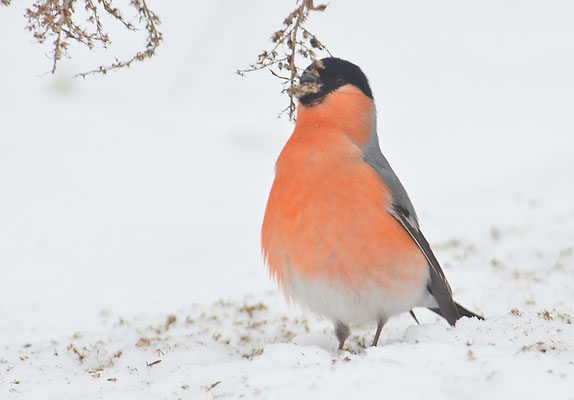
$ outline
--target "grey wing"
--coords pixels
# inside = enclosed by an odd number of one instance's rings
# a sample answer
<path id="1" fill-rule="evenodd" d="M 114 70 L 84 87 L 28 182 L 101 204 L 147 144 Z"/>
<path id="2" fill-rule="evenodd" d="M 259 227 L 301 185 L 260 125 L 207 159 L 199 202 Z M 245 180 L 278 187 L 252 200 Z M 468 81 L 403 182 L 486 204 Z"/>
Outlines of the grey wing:
<path id="1" fill-rule="evenodd" d="M 420 230 L 416 213 L 406 191 L 380 150 L 376 131 L 374 130 L 372 134 L 371 139 L 363 151 L 363 158 L 378 174 L 392 192 L 393 200 L 392 208 L 389 211 L 403 226 L 413 239 L 425 256 L 430 266 L 430 281 L 427 288 L 434 298 L 443 316 L 452 326 L 460 317 L 453 299 L 451 289 L 442 270 L 427 241 Z"/>
<path id="2" fill-rule="evenodd" d="M 418 229 L 419 227 L 417 215 L 406 191 L 381 151 L 378 142 L 378 137 L 375 130 L 373 130 L 370 141 L 363 150 L 363 158 L 379 175 L 392 192 L 393 196 L 393 204 L 403 217 L 407 219 L 412 226 Z"/>

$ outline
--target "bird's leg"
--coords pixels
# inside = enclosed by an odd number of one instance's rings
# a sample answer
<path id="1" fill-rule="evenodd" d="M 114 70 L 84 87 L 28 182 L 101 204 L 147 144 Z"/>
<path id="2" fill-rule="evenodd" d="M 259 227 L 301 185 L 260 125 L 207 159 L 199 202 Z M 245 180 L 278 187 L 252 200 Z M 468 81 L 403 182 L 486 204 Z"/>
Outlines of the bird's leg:
<path id="1" fill-rule="evenodd" d="M 338 320 L 335 324 L 335 333 L 339 341 L 339 345 L 338 350 L 341 351 L 343 347 L 345 341 L 348 337 L 350 334 L 350 330 L 348 326 L 343 323 L 339 321 Z"/>
<path id="2" fill-rule="evenodd" d="M 383 327 L 387 321 L 387 319 L 383 317 L 380 317 L 378 321 L 377 329 L 375 335 L 372 345 L 373 346 L 377 346 L 379 338 L 380 335 Z"/>
<path id="3" fill-rule="evenodd" d="M 417 325 L 420 325 L 420 323 L 417 318 L 416 315 L 415 315 L 413 310 L 410 310 L 409 312 L 413 319 L 416 321 Z"/>

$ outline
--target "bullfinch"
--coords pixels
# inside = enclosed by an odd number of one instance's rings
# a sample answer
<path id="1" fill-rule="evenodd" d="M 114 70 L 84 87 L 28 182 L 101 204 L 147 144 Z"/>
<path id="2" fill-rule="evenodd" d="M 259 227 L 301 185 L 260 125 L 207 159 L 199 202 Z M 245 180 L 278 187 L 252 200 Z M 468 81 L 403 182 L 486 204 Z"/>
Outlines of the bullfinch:
<path id="1" fill-rule="evenodd" d="M 453 301 L 451 288 L 437 260 L 421 231 L 416 213 L 406 191 L 380 150 L 376 126 L 376 113 L 373 95 L 366 76 L 359 67 L 345 60 L 329 57 L 314 62 L 303 73 L 296 91 L 299 101 L 295 128 L 279 156 L 262 226 L 262 251 L 270 272 L 286 295 L 296 303 L 333 322 L 340 351 L 350 333 L 350 326 L 377 323 L 377 328 L 372 345 L 376 347 L 383 326 L 391 316 L 410 311 L 416 307 L 427 307 L 443 317 L 452 325 L 462 316 L 482 318 Z"/>

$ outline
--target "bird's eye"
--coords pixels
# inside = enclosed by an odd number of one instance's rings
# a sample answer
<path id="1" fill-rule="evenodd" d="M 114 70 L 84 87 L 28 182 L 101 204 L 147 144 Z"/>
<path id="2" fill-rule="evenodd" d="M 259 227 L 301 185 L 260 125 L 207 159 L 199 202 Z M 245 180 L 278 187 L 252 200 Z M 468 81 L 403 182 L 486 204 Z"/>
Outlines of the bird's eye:
<path id="1" fill-rule="evenodd" d="M 335 82 L 337 86 L 341 86 L 347 83 L 345 79 L 340 77 L 336 79 Z"/>

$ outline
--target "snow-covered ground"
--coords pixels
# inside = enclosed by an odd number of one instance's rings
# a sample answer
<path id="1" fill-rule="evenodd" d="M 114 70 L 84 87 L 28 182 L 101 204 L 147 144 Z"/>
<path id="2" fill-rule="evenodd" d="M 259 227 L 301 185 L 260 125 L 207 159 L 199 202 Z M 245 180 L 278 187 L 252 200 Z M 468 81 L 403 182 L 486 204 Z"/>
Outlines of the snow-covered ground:
<path id="1" fill-rule="evenodd" d="M 381 146 L 410 193 L 426 235 L 442 263 L 458 301 L 488 318 L 484 321 L 461 319 L 453 329 L 427 310 L 417 310 L 421 326 L 405 314 L 386 324 L 378 348 L 368 348 L 375 326 L 355 328 L 345 351 L 338 355 L 331 325 L 287 304 L 268 277 L 260 255 L 259 230 L 277 156 L 293 125 L 276 115 L 286 104 L 277 81 L 266 72 L 239 78 L 232 72 L 252 61 L 293 6 L 292 1 L 147 2 L 162 16 L 165 40 L 154 59 L 118 73 L 79 81 L 68 76 L 93 67 L 109 54 L 72 49 L 72 59 L 63 61 L 57 76 L 42 75 L 51 67 L 44 48 L 34 45 L 24 26 L 22 1 L 0 10 L 0 335 L 0 399 L 314 398 L 489 399 L 530 398 L 574 399 L 574 5 L 569 1 L 333 1 L 325 13 L 313 15 L 310 26 L 335 55 L 358 63 L 370 78 L 379 112 Z M 128 37 L 117 32 L 115 54 L 128 54 L 132 46 Z"/>

